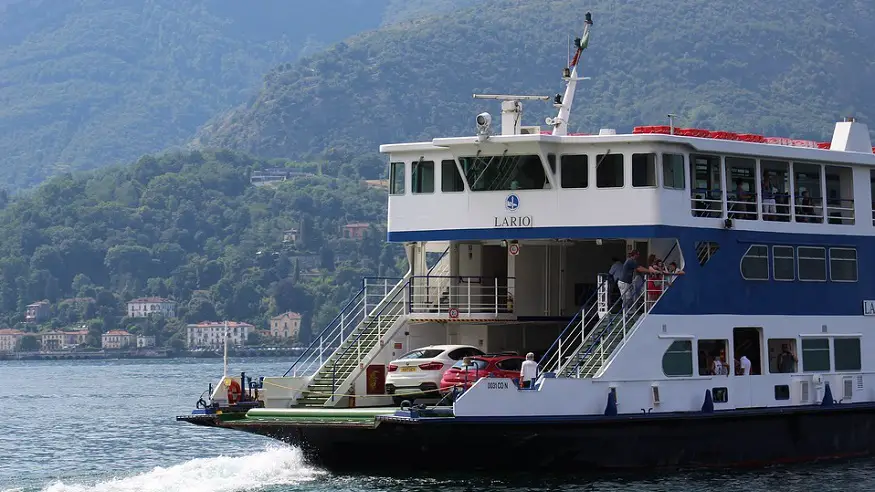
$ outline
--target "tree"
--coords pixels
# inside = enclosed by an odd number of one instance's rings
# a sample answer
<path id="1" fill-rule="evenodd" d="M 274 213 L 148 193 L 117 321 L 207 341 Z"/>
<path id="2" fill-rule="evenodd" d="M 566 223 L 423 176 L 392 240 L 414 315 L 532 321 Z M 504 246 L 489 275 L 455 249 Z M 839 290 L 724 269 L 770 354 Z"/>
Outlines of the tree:
<path id="1" fill-rule="evenodd" d="M 25 335 L 21 337 L 19 344 L 19 350 L 23 352 L 34 352 L 39 350 L 39 343 L 36 336 L 32 335 Z"/>

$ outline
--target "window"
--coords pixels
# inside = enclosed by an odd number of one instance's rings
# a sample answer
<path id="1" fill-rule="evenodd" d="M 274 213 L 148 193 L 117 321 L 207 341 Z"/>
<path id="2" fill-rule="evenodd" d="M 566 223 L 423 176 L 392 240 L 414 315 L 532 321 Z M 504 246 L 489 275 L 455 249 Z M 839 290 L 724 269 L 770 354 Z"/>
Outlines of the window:
<path id="1" fill-rule="evenodd" d="M 588 187 L 588 155 L 563 155 L 560 162 L 561 172 L 561 188 L 584 188 Z"/>
<path id="2" fill-rule="evenodd" d="M 719 249 L 719 243 L 713 242 L 696 242 L 695 247 L 697 258 L 700 265 L 703 266 L 710 260 Z"/>
<path id="3" fill-rule="evenodd" d="M 804 247 L 800 246 L 797 250 L 798 258 L 798 270 L 799 280 L 806 281 L 826 281 L 826 253 L 825 248 L 819 247 Z"/>
<path id="4" fill-rule="evenodd" d="M 859 338 L 835 338 L 833 343 L 835 366 L 835 371 L 861 371 L 861 346 Z"/>
<path id="5" fill-rule="evenodd" d="M 856 249 L 852 248 L 830 248 L 830 280 L 838 282 L 856 282 L 858 278 L 857 267 L 857 256 Z"/>
<path id="6" fill-rule="evenodd" d="M 790 400 L 790 394 L 789 385 L 775 385 L 774 388 L 775 400 L 781 401 L 782 400 Z"/>
<path id="7" fill-rule="evenodd" d="M 802 366 L 804 372 L 826 372 L 830 371 L 830 362 L 829 339 L 825 338 L 804 338 L 801 343 L 802 351 Z"/>
<path id="8" fill-rule="evenodd" d="M 508 359 L 501 361 L 496 364 L 498 368 L 504 371 L 510 371 L 517 372 L 521 370 L 522 363 L 522 359 L 514 358 L 512 359 Z"/>
<path id="9" fill-rule="evenodd" d="M 488 364 L 485 360 L 479 359 L 469 359 L 468 371 L 483 370 L 487 368 Z M 452 368 L 459 369 L 464 369 L 465 363 L 464 359 L 459 360 L 452 365 Z"/>
<path id="10" fill-rule="evenodd" d="M 412 192 L 415 194 L 430 193 L 434 192 L 434 161 L 419 161 L 412 164 Z"/>
<path id="11" fill-rule="evenodd" d="M 443 353 L 443 350 L 437 349 L 422 349 L 418 350 L 415 350 L 406 354 L 398 359 L 428 359 L 436 357 L 442 353 Z"/>
<path id="12" fill-rule="evenodd" d="M 676 189 L 685 189 L 684 162 L 684 156 L 680 154 L 669 154 L 667 153 L 662 155 L 663 165 L 663 184 L 665 188 Z"/>
<path id="13" fill-rule="evenodd" d="M 443 160 L 441 163 L 441 192 L 460 192 L 464 191 L 464 184 L 454 160 Z"/>
<path id="14" fill-rule="evenodd" d="M 596 161 L 596 176 L 598 188 L 615 188 L 624 186 L 624 159 L 622 154 L 602 154 L 597 156 Z"/>
<path id="15" fill-rule="evenodd" d="M 721 179 L 721 160 L 719 156 L 699 155 L 690 155 L 692 215 L 698 217 L 707 217 L 718 218 L 722 217 L 723 203 L 723 195 Z"/>
<path id="16" fill-rule="evenodd" d="M 693 376 L 692 347 L 692 342 L 688 340 L 677 340 L 670 345 L 664 354 L 662 360 L 662 365 L 663 371 L 666 376 Z"/>
<path id="17" fill-rule="evenodd" d="M 656 180 L 656 154 L 632 154 L 632 183 L 633 187 L 654 187 L 657 185 Z"/>
<path id="18" fill-rule="evenodd" d="M 476 156 L 459 158 L 465 178 L 472 191 L 496 191 L 546 189 L 548 182 L 541 159 L 538 155 L 504 155 L 500 156 Z"/>
<path id="19" fill-rule="evenodd" d="M 775 280 L 786 281 L 791 281 L 795 280 L 795 254 L 793 246 L 773 246 L 773 276 Z"/>
<path id="20" fill-rule="evenodd" d="M 797 372 L 796 339 L 769 339 L 767 345 L 768 349 L 769 369 L 769 373 L 793 373 Z"/>
<path id="21" fill-rule="evenodd" d="M 392 162 L 390 165 L 390 188 L 389 193 L 392 195 L 401 195 L 405 194 L 405 162 Z"/>
<path id="22" fill-rule="evenodd" d="M 728 402 L 728 389 L 724 387 L 719 387 L 717 388 L 713 388 L 712 391 L 713 403 L 724 403 Z"/>
<path id="23" fill-rule="evenodd" d="M 728 344 L 728 340 L 699 340 L 698 345 L 699 361 L 698 363 L 699 375 L 729 376 L 730 372 L 729 360 L 731 360 L 727 351 Z"/>
<path id="24" fill-rule="evenodd" d="M 450 359 L 455 360 L 459 360 L 465 357 L 480 356 L 484 355 L 483 351 L 473 348 L 459 348 L 447 354 Z"/>
<path id="25" fill-rule="evenodd" d="M 769 280 L 769 270 L 768 247 L 763 245 L 751 245 L 741 260 L 741 273 L 743 278 L 747 280 Z"/>

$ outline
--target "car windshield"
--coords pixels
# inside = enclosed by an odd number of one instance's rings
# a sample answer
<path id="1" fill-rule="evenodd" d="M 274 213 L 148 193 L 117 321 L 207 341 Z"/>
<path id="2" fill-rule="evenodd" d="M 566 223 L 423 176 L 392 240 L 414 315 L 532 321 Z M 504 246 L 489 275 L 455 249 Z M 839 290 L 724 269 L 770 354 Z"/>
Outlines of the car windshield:
<path id="1" fill-rule="evenodd" d="M 415 350 L 404 355 L 399 359 L 427 359 L 436 357 L 441 354 L 444 350 L 436 349 L 418 349 L 420 350 Z"/>
<path id="2" fill-rule="evenodd" d="M 486 368 L 488 364 L 487 361 L 479 359 L 471 359 L 469 367 L 468 365 L 468 370 L 482 370 Z M 464 366 L 465 362 L 464 359 L 457 362 L 451 367 L 455 369 L 464 370 Z"/>

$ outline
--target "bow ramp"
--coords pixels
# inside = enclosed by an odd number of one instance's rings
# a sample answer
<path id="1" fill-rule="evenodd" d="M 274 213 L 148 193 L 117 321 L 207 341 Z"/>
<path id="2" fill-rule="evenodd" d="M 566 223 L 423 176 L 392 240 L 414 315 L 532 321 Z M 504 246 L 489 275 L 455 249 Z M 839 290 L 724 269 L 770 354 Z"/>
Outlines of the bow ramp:
<path id="1" fill-rule="evenodd" d="M 621 298 L 609 303 L 610 284 L 607 275 L 600 275 L 597 290 L 562 332 L 541 360 L 539 365 L 543 371 L 556 377 L 573 378 L 593 378 L 600 377 L 622 349 L 664 293 L 668 285 L 660 286 L 660 290 L 649 292 L 644 284 L 625 299 Z"/>

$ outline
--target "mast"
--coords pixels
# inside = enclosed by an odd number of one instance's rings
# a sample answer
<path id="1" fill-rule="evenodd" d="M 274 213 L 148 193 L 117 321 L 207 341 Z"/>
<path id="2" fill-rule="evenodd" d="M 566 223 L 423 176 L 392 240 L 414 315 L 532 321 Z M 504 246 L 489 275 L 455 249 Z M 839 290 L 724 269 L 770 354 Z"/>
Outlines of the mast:
<path id="1" fill-rule="evenodd" d="M 228 325 L 226 320 L 224 323 L 224 347 L 223 366 L 224 364 L 223 373 L 223 380 L 227 380 L 228 374 Z"/>
<path id="2" fill-rule="evenodd" d="M 556 100 L 556 106 L 560 109 L 556 118 L 547 118 L 547 124 L 554 126 L 552 135 L 567 135 L 569 118 L 574 98 L 577 82 L 586 78 L 578 76 L 578 68 L 581 55 L 588 45 L 591 26 L 593 25 L 591 13 L 587 12 L 585 16 L 584 29 L 582 37 L 575 40 L 576 52 L 568 68 L 566 68 L 563 78 L 567 84 L 565 93 L 561 100 Z"/>

